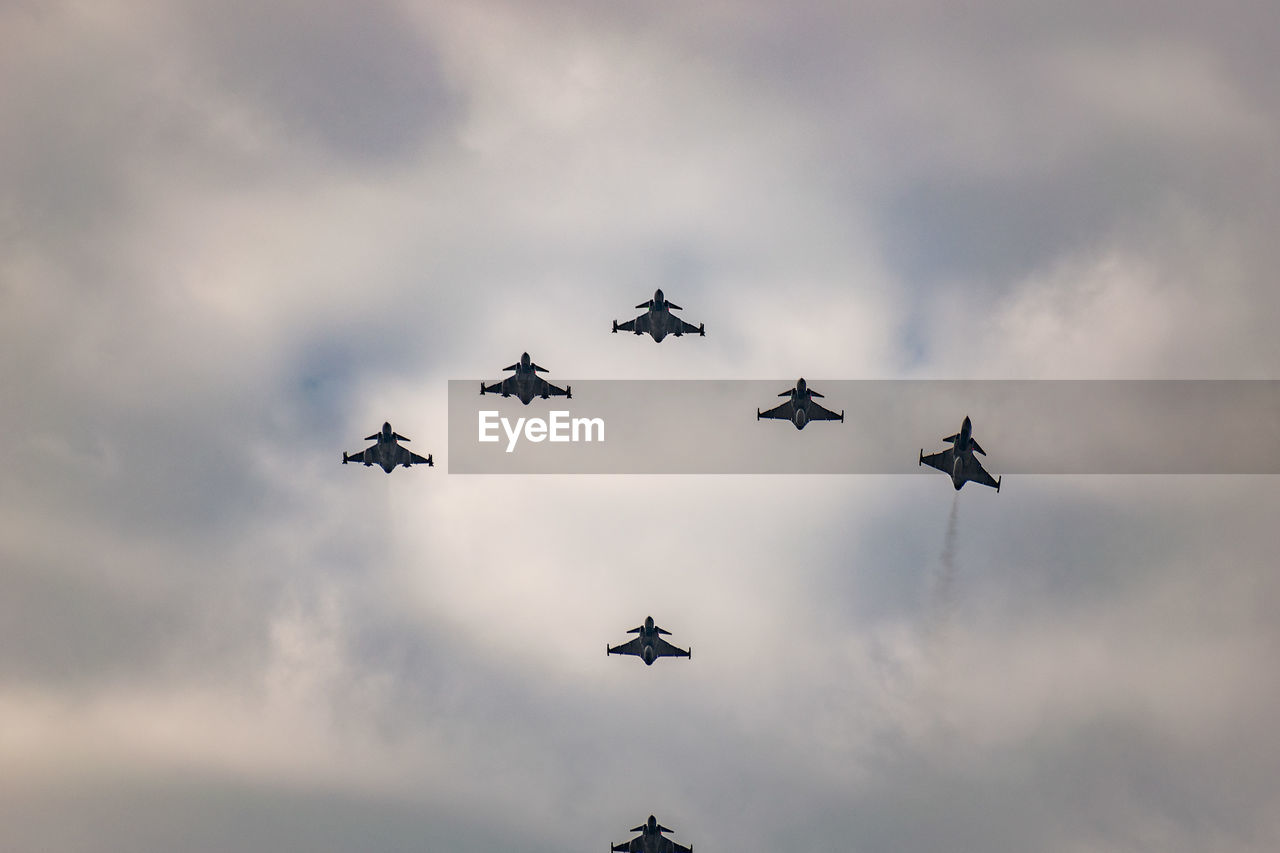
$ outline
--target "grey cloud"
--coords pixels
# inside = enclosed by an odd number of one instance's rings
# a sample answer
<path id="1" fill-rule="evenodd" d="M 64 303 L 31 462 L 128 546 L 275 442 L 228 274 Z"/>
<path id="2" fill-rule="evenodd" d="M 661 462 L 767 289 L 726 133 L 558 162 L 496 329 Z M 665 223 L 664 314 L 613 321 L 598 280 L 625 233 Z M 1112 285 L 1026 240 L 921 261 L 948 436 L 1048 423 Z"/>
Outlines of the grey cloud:
<path id="1" fill-rule="evenodd" d="M 955 16 L 923 3 L 895 10 L 573 4 L 557 6 L 188 8 L 94 32 L 47 17 L 40 56 L 6 48 L 28 92 L 5 100 L 6 224 L 33 228 L 3 259 L 7 466 L 0 487 L 5 595 L 0 632 L 0 721 L 4 722 L 3 844 L 16 849 L 596 850 L 653 811 L 699 849 L 1010 850 L 1275 848 L 1274 708 L 1274 487 L 1268 478 L 1025 478 L 1015 495 L 960 494 L 953 600 L 942 641 L 930 641 L 931 597 L 953 494 L 942 478 L 460 478 L 436 471 L 365 472 L 337 461 L 385 418 L 433 451 L 445 440 L 445 379 L 496 370 L 527 348 L 558 375 L 735 377 L 803 362 L 893 376 L 902 322 L 936 304 L 960 325 L 918 323 L 920 375 L 1014 376 L 1021 367 L 1163 366 L 1165 376 L 1272 376 L 1276 363 L 1270 184 L 1248 180 L 1266 146 L 1248 127 L 1161 140 L 1112 115 L 1043 155 L 1062 114 L 1023 112 L 1052 93 L 1024 74 L 1050 45 L 1103 43 L 1154 29 L 1218 63 L 1229 92 L 1273 123 L 1269 7 L 1074 6 L 1052 21 L 1021 3 Z M 653 344 L 608 335 L 607 322 L 659 286 L 709 326 L 708 338 Z M 601 647 L 650 612 L 696 650 L 683 669 L 606 658 Z M 1141 272 L 1123 318 L 1067 310 L 1098 262 L 1092 241 L 1104 231 L 1124 273 Z M 514 103 L 530 70 L 547 70 L 540 93 L 577 80 L 585 97 L 550 117 Z M 942 72 L 906 110 L 881 74 L 895 53 Z M 1004 279 L 968 300 L 943 286 L 948 272 Z M 501 36 L 512 48 L 494 61 L 475 48 Z M 990 232 L 1018 234 L 998 249 L 971 245 Z M 461 127 L 474 136 L 461 154 L 446 142 Z"/>
<path id="2" fill-rule="evenodd" d="M 479 852 L 518 848 L 544 853 L 563 848 L 531 839 L 518 828 L 481 821 L 467 809 L 427 805 L 410 798 L 380 799 L 321 788 L 284 790 L 278 785 L 204 773 L 152 774 L 133 772 L 107 789 L 83 782 L 52 788 L 37 786 L 7 791 L 3 808 L 7 841 L 17 846 L 65 851 L 111 851 L 181 849 L 197 853 L 227 850 L 326 851 L 337 853 L 358 849 L 405 853 L 429 848 Z M 149 820 L 138 820 L 137 807 L 139 802 L 148 802 Z"/>
<path id="3" fill-rule="evenodd" d="M 422 145 L 448 140 L 460 113 L 459 96 L 444 74 L 430 40 L 415 33 L 414 23 L 396 4 L 381 2 L 354 4 L 333 3 L 244 3 L 188 6 L 189 43 L 228 90 L 261 108 L 264 121 L 281 121 L 294 142 L 308 145 L 315 141 L 337 155 L 360 162 L 400 160 L 415 154 Z"/>

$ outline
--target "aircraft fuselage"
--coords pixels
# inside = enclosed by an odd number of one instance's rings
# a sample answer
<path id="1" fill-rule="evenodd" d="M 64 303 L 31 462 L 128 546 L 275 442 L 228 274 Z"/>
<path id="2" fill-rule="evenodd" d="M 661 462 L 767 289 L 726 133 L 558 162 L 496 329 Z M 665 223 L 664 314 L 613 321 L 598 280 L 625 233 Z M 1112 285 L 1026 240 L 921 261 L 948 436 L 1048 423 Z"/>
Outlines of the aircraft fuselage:
<path id="1" fill-rule="evenodd" d="M 679 336 L 678 323 L 671 323 L 673 316 L 665 305 L 661 307 L 656 305 L 649 308 L 648 317 L 651 338 L 656 342 L 661 342 L 670 331 Z M 675 325 L 676 329 L 668 328 Z"/>
<path id="2" fill-rule="evenodd" d="M 970 417 L 966 416 L 953 444 L 952 453 L 953 453 L 951 477 L 955 490 L 959 491 L 969 479 L 967 468 L 974 457 L 972 433 L 972 423 Z"/>
<path id="3" fill-rule="evenodd" d="M 803 429 L 809 421 L 808 408 L 810 397 L 808 391 L 793 390 L 792 395 L 793 412 L 792 421 L 797 429 Z"/>

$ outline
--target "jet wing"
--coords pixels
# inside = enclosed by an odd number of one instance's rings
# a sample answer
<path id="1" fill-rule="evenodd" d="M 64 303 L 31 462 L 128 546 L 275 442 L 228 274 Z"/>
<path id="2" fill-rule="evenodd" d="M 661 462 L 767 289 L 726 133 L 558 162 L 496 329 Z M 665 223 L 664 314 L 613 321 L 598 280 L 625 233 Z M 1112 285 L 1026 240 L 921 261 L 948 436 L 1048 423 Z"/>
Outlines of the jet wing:
<path id="1" fill-rule="evenodd" d="M 643 835 L 620 844 L 611 844 L 611 852 L 616 853 L 642 853 L 645 849 Z M 681 845 L 667 838 L 660 836 L 656 846 L 659 853 L 692 853 L 692 848 Z"/>
<path id="2" fill-rule="evenodd" d="M 937 469 L 951 476 L 953 467 L 953 451 L 950 447 L 937 453 L 923 456 L 919 459 L 920 463 Z"/>
<path id="3" fill-rule="evenodd" d="M 650 320 L 650 316 L 647 312 L 632 320 L 622 323 L 617 324 L 617 331 L 625 331 L 632 332 L 638 335 L 650 333 L 652 326 Z"/>
<path id="4" fill-rule="evenodd" d="M 640 637 L 638 637 L 626 643 L 613 647 L 608 647 L 608 654 L 636 655 L 638 656 L 642 654 L 643 644 Z"/>
<path id="5" fill-rule="evenodd" d="M 697 334 L 705 336 L 705 332 L 702 326 L 696 326 L 677 317 L 672 318 L 678 323 L 681 334 Z"/>
<path id="6" fill-rule="evenodd" d="M 486 385 L 482 383 L 482 389 L 481 393 L 505 393 L 504 386 L 506 379 L 490 385 Z"/>
<path id="7" fill-rule="evenodd" d="M 652 644 L 658 657 L 668 656 L 677 657 L 690 657 L 690 652 L 679 648 L 659 637 L 655 637 Z"/>
<path id="8" fill-rule="evenodd" d="M 767 411 L 762 412 L 758 412 L 758 419 L 765 418 L 770 418 L 788 420 L 792 420 L 795 412 L 793 401 L 789 400 L 776 407 Z"/>
<path id="9" fill-rule="evenodd" d="M 408 465 L 411 464 L 422 464 L 434 467 L 433 459 L 423 457 L 404 448 L 404 455 L 402 458 L 402 464 Z"/>
<path id="10" fill-rule="evenodd" d="M 809 420 L 836 420 L 843 421 L 843 414 L 831 411 L 811 399 L 808 406 L 807 415 Z"/>
<path id="11" fill-rule="evenodd" d="M 346 462 L 357 463 L 365 463 L 365 457 L 366 449 L 353 454 L 344 454 L 344 459 Z"/>
<path id="12" fill-rule="evenodd" d="M 555 396 L 562 396 L 571 397 L 571 391 L 560 388 L 543 379 L 540 395 Z"/>
<path id="13" fill-rule="evenodd" d="M 999 483 L 986 471 L 978 460 L 974 457 L 972 466 L 966 466 L 965 475 L 968 480 L 993 488 L 999 489 Z"/>

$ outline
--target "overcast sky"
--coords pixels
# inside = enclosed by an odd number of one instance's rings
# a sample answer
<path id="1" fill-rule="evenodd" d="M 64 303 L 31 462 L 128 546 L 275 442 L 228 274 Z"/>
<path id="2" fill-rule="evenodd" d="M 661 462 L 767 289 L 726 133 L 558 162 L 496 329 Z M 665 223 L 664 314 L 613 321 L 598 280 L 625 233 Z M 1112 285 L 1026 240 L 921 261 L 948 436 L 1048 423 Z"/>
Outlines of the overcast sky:
<path id="1" fill-rule="evenodd" d="M 1280 163 L 1280 5 L 1258 2 L 594 2 L 0 1 L 0 420 L 8 460 L 0 484 L 0 848 L 48 851 L 598 851 L 652 814 L 700 851 L 1271 853 L 1280 846 L 1280 623 L 1275 528 L 1280 489 L 1276 476 L 1008 476 L 1001 493 L 932 476 L 480 476 L 448 473 L 448 380 L 496 379 L 526 349 L 558 379 L 847 379 L 1278 379 Z M 608 333 L 660 286 L 708 336 L 663 341 Z M 387 420 L 438 467 L 383 472 L 337 463 Z M 695 656 L 654 664 L 600 654 L 650 614 Z M 828 428 L 857 441 L 857 424 L 759 425 L 783 454 Z M 956 430 L 959 412 L 906 438 L 907 454 Z M 976 424 L 991 472 L 1002 474 L 1000 448 Z"/>

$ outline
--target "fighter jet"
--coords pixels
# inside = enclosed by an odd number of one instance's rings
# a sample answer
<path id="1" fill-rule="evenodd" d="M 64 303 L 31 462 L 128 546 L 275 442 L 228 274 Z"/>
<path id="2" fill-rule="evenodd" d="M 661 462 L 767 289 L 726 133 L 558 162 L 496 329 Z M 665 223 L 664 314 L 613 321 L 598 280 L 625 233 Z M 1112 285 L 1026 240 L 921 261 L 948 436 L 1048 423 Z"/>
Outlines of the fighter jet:
<path id="1" fill-rule="evenodd" d="M 610 849 L 611 853 L 692 853 L 692 845 L 686 847 L 664 837 L 661 833 L 669 833 L 674 831 L 657 823 L 655 816 L 650 815 L 646 823 L 629 831 L 642 834 L 622 844 L 611 844 Z"/>
<path id="2" fill-rule="evenodd" d="M 562 389 L 537 376 L 537 372 L 547 372 L 547 369 L 532 362 L 529 354 L 525 352 L 517 363 L 507 367 L 503 371 L 515 371 L 514 376 L 509 376 L 492 385 L 481 384 L 480 394 L 499 393 L 504 397 L 515 395 L 526 405 L 536 396 L 546 399 L 550 396 L 564 396 L 572 399 L 571 386 Z"/>
<path id="3" fill-rule="evenodd" d="M 813 398 L 822 398 L 824 395 L 811 390 L 804 379 L 800 377 L 794 389 L 782 392 L 777 396 L 790 398 L 787 402 L 767 411 L 762 412 L 757 408 L 757 420 L 763 418 L 784 419 L 792 421 L 797 429 L 803 429 L 808 422 L 816 420 L 844 420 L 843 410 L 838 414 L 827 409 L 815 402 Z"/>
<path id="4" fill-rule="evenodd" d="M 647 665 L 651 665 L 656 658 L 666 656 L 682 656 L 691 659 L 691 650 L 681 650 L 660 637 L 671 633 L 655 625 L 653 618 L 649 615 L 642 626 L 626 632 L 640 634 L 634 639 L 621 645 L 607 648 L 607 655 L 618 654 L 640 656 Z"/>
<path id="5" fill-rule="evenodd" d="M 652 299 L 634 307 L 649 309 L 646 313 L 632 320 L 620 324 L 615 320 L 612 327 L 612 332 L 629 331 L 637 335 L 650 334 L 655 342 L 661 342 L 668 333 L 678 337 L 687 333 L 705 336 L 704 324 L 694 326 L 671 313 L 672 310 L 684 310 L 679 306 L 666 300 L 662 290 L 657 289 Z"/>
<path id="6" fill-rule="evenodd" d="M 972 423 L 967 414 L 958 433 L 942 440 L 954 444 L 951 448 L 926 456 L 921 448 L 918 465 L 929 465 L 950 475 L 955 489 L 960 490 L 966 481 L 972 481 L 995 488 L 999 493 L 1002 478 L 994 479 L 982 466 L 974 454 L 986 455 L 986 453 L 972 436 Z"/>
<path id="7" fill-rule="evenodd" d="M 409 467 L 415 464 L 423 464 L 433 467 L 434 463 L 431 454 L 424 458 L 399 445 L 399 441 L 407 442 L 411 440 L 392 431 L 391 425 L 387 422 L 383 426 L 381 431 L 367 437 L 365 441 L 376 441 L 375 445 L 364 450 L 350 455 L 344 451 L 342 463 L 354 462 L 369 466 L 376 464 L 381 466 L 388 475 L 398 465 Z"/>

